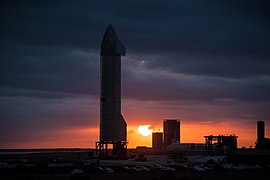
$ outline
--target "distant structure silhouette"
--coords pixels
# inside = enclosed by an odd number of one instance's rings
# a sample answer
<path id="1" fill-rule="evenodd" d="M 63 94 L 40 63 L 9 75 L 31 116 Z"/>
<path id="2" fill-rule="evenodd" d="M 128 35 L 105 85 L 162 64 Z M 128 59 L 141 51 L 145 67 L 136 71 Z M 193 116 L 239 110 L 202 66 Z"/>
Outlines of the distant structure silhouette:
<path id="1" fill-rule="evenodd" d="M 261 120 L 259 121 L 257 121 L 257 136 L 256 147 L 254 147 L 258 150 L 263 150 L 270 149 L 270 138 L 266 138 L 265 135 L 265 122 Z"/>
<path id="2" fill-rule="evenodd" d="M 265 140 L 265 125 L 264 121 L 257 121 L 257 149 L 264 149 L 265 145 L 264 140 L 265 142 L 264 138 Z"/>
<path id="3" fill-rule="evenodd" d="M 224 135 L 212 136 L 214 135 L 205 136 L 206 154 L 211 155 L 222 155 L 235 154 L 237 151 L 237 140 L 238 136 L 237 136 L 233 134 L 229 135 Z"/>
<path id="4" fill-rule="evenodd" d="M 108 156 L 108 146 L 111 145 L 113 146 L 113 150 L 112 154 L 117 158 L 120 158 L 126 154 L 127 146 L 126 138 L 127 134 L 127 125 L 121 113 L 121 56 L 124 56 L 126 50 L 123 44 L 120 42 L 112 25 L 110 24 L 107 28 L 103 37 L 101 45 L 100 58 L 100 141 L 96 143 L 96 149 L 98 150 L 100 157 L 104 157 Z"/>
<path id="5" fill-rule="evenodd" d="M 180 120 L 178 119 L 165 119 L 163 122 L 164 139 L 164 149 L 171 144 L 177 142 L 177 140 L 180 144 Z"/>
<path id="6" fill-rule="evenodd" d="M 153 132 L 152 135 L 152 148 L 154 152 L 158 152 L 163 150 L 163 133 L 161 132 Z"/>

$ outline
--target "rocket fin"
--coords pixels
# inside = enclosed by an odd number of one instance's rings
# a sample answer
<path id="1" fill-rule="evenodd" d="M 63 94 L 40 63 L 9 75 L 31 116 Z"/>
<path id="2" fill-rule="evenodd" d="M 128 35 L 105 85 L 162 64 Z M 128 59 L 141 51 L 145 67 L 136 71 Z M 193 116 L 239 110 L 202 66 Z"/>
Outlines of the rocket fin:
<path id="1" fill-rule="evenodd" d="M 126 141 L 127 133 L 126 135 L 127 129 L 127 124 L 125 120 L 122 115 L 123 114 L 120 114 L 119 125 L 119 139 L 122 141 Z"/>

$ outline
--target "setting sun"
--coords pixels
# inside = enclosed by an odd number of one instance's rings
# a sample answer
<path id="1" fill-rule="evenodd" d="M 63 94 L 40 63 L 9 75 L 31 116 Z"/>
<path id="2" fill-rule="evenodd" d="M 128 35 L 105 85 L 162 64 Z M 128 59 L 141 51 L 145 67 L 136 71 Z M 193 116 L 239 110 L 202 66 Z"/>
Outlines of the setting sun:
<path id="1" fill-rule="evenodd" d="M 139 135 L 140 134 L 143 136 L 147 136 L 151 134 L 152 132 L 151 125 L 140 125 L 138 128 Z"/>

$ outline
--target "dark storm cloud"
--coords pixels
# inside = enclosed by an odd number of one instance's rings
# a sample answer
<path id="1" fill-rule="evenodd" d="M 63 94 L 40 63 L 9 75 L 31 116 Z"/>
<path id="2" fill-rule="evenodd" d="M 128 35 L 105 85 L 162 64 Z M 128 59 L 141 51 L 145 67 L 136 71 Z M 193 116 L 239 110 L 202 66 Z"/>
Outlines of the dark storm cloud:
<path id="1" fill-rule="evenodd" d="M 36 1 L 32 0 L 20 1 L 0 1 L 0 142 L 6 144 L 10 143 L 41 142 L 69 136 L 68 130 L 93 127 L 98 127 L 99 91 L 99 49 L 102 36 L 107 25 L 112 23 L 120 39 L 127 48 L 127 56 L 122 59 L 122 81 L 123 111 L 127 117 L 136 112 L 136 118 L 143 114 L 152 118 L 161 119 L 165 116 L 180 117 L 191 122 L 214 120 L 221 123 L 224 119 L 241 119 L 247 123 L 259 118 L 269 120 L 269 114 L 270 70 L 270 31 L 268 1 L 202 1 L 198 0 L 176 1 L 147 1 L 143 0 L 129 1 L 106 1 L 102 0 L 92 1 L 50 1 Z M 128 117 L 128 123 L 132 123 Z"/>
<path id="2" fill-rule="evenodd" d="M 124 70 L 123 75 L 123 84 L 126 84 L 123 88 L 123 95 L 128 98 L 133 98 L 143 100 L 188 100 L 211 101 L 224 98 L 241 100 L 242 101 L 257 101 L 270 100 L 268 95 L 270 90 L 269 81 L 270 80 L 269 76 L 251 76 L 244 78 L 229 78 L 209 76 L 195 75 L 177 73 L 163 69 L 148 69 L 147 66 L 136 66 L 131 60 L 123 63 L 126 64 L 130 63 L 133 65 L 128 65 L 129 69 Z M 132 75 L 128 77 L 128 73 L 127 70 Z"/>
<path id="3" fill-rule="evenodd" d="M 3 25 L 1 32 L 3 38 L 3 42 L 8 43 L 14 42 L 15 43 L 19 43 L 25 45 L 29 45 L 47 47 L 85 47 L 90 47 L 95 43 L 91 43 L 97 36 L 91 33 L 96 28 L 95 24 L 91 23 L 91 13 L 87 16 L 79 9 L 85 6 L 80 7 L 73 3 L 58 1 L 28 1 L 24 2 L 12 1 L 2 6 L 2 15 L 1 17 Z"/>
<path id="4" fill-rule="evenodd" d="M 154 76 L 148 78 L 160 91 L 157 96 L 167 98 L 164 87 L 183 92 L 183 95 L 175 95 L 179 98 L 187 98 L 212 99 L 224 96 L 228 93 L 238 95 L 242 88 L 246 88 L 248 99 L 262 97 L 266 93 L 258 93 L 257 86 L 264 92 L 268 90 L 270 59 L 269 13 L 267 9 L 268 1 L 157 1 L 133 1 L 92 1 L 12 1 L 2 2 L 1 11 L 1 21 L 2 27 L 0 31 L 1 61 L 1 87 L 57 92 L 98 94 L 99 45 L 105 28 L 109 23 L 113 23 L 120 38 L 127 47 L 127 54 L 131 56 L 135 55 L 140 58 L 145 59 L 147 70 L 163 71 L 194 76 L 222 77 L 215 82 L 219 84 L 218 93 L 206 93 L 211 91 L 212 82 L 198 79 L 194 83 L 204 84 L 204 86 L 188 87 L 182 84 L 175 84 L 176 79 L 166 79 L 166 77 Z M 231 78 L 241 79 L 239 86 L 222 79 Z M 145 82 L 134 80 L 133 84 L 137 87 Z M 151 88 L 146 85 L 141 92 L 151 92 Z M 131 72 L 126 71 L 124 75 L 128 77 L 133 76 Z M 251 85 L 253 80 L 262 84 Z M 204 96 L 198 95 L 198 91 L 203 92 Z M 137 98 L 135 93 L 127 93 Z M 132 88 L 126 90 L 133 92 Z"/>
<path id="5" fill-rule="evenodd" d="M 6 129 L 5 125 L 9 125 L 11 124 L 14 126 L 19 127 L 25 126 L 25 128 L 30 129 L 28 128 L 47 129 L 51 129 L 63 127 L 81 126 L 81 127 L 87 124 L 90 125 L 96 124 L 96 121 L 90 119 L 97 119 L 96 111 L 98 111 L 98 101 L 93 99 L 88 96 L 77 97 L 61 99 L 51 99 L 28 97 L 20 96 L 22 97 L 1 97 L 1 120 L 3 120 L 1 128 Z M 32 127 L 27 127 L 26 124 L 30 125 Z"/>
<path id="6" fill-rule="evenodd" d="M 200 75 L 221 77 L 234 78 L 242 78 L 258 76 L 270 76 L 270 58 L 265 56 L 257 55 L 230 55 L 202 54 L 181 53 L 175 54 L 164 53 L 158 57 L 154 55 L 152 57 L 148 55 L 143 55 L 138 58 L 143 58 L 147 67 L 151 69 L 169 70 L 178 73 L 182 73 L 192 75 Z"/>
<path id="7" fill-rule="evenodd" d="M 0 56 L 3 61 L 0 62 L 1 69 L 1 86 L 14 88 L 25 89 L 42 90 L 72 93 L 85 93 L 98 94 L 98 85 L 99 67 L 98 56 L 95 54 L 78 50 L 57 48 L 57 52 L 53 49 L 48 48 L 28 47 L 30 46 L 20 47 L 22 46 L 11 49 L 17 53 L 7 52 L 3 52 Z"/>
<path id="8" fill-rule="evenodd" d="M 11 141 L 24 141 L 27 139 L 35 139 L 40 138 L 39 140 L 50 137 L 50 133 L 55 133 L 61 130 L 70 130 L 78 128 L 92 127 L 96 127 L 98 124 L 98 117 L 96 112 L 98 111 L 98 103 L 97 99 L 87 96 L 76 97 L 59 99 L 58 97 L 54 99 L 29 97 L 21 96 L 14 97 L 0 97 L 0 117 L 1 121 L 0 132 L 0 143 Z"/>
<path id="9" fill-rule="evenodd" d="M 247 50 L 256 53 L 267 53 L 267 46 L 269 46 L 269 13 L 267 10 L 267 1 L 228 1 L 128 1 L 117 1 L 117 3 L 113 1 L 50 1 L 40 2 L 30 1 L 22 3 L 16 2 L 14 3 L 8 3 L 2 6 L 2 10 L 3 27 L 1 31 L 7 41 L 11 39 L 17 42 L 26 43 L 43 46 L 61 46 L 91 48 L 99 49 L 100 37 L 108 23 L 113 23 L 122 35 L 129 49 L 143 51 L 204 51 L 209 51 L 214 54 L 217 51 L 225 52 L 229 50 L 246 53 Z"/>
<path id="10" fill-rule="evenodd" d="M 269 26 L 267 22 L 269 19 L 269 12 L 264 8 L 256 7 L 253 3 L 249 3 L 243 8 L 241 4 L 235 4 L 231 1 L 171 1 L 160 4 L 155 4 L 155 9 L 150 6 L 139 7 L 135 5 L 135 8 L 124 8 L 126 19 L 133 20 L 135 24 L 131 26 L 125 27 L 129 30 L 134 29 L 133 33 L 127 35 L 127 42 L 133 42 L 128 45 L 142 51 L 149 49 L 154 52 L 161 51 L 184 52 L 233 53 L 265 53 L 269 55 L 268 49 L 269 45 Z M 135 36 L 137 41 L 131 40 Z M 260 9 L 262 12 L 257 14 Z"/>
<path id="11" fill-rule="evenodd" d="M 16 141 L 21 142 L 25 138 L 47 139 L 51 131 L 58 131 L 80 127 L 98 126 L 99 66 L 99 50 L 102 37 L 106 27 L 110 22 L 114 26 L 119 38 L 127 48 L 127 56 L 122 59 L 122 87 L 123 101 L 132 104 L 125 108 L 133 107 L 129 112 L 142 111 L 150 117 L 162 110 L 169 110 L 161 113 L 158 118 L 168 115 L 178 117 L 180 112 L 187 119 L 191 121 L 213 119 L 231 118 L 252 119 L 262 118 L 269 119 L 269 114 L 267 110 L 269 106 L 270 78 L 270 22 L 269 2 L 262 0 L 257 1 L 249 0 L 206 1 L 196 0 L 171 0 L 165 1 L 161 0 L 149 1 L 141 0 L 127 1 L 123 0 L 113 1 L 98 0 L 94 1 L 68 1 L 64 0 L 52 1 L 13 0 L 0 2 L 0 142 Z M 146 106 L 147 102 L 153 102 L 154 106 Z M 139 105 L 133 104 L 137 101 Z"/>

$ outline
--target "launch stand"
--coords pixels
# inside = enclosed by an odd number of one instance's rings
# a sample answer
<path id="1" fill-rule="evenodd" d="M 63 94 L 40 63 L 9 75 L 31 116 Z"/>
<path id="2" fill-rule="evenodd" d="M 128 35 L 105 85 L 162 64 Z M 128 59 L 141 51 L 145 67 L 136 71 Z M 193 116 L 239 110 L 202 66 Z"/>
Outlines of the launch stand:
<path id="1" fill-rule="evenodd" d="M 127 155 L 127 142 L 125 141 L 104 141 L 100 142 L 96 142 L 96 153 L 98 154 L 98 158 L 103 159 L 126 159 Z M 112 148 L 112 153 L 108 147 L 110 146 L 108 145 L 112 145 L 113 149 Z"/>
<path id="2" fill-rule="evenodd" d="M 121 56 L 124 56 L 126 51 L 125 47 L 118 38 L 114 29 L 112 25 L 109 25 L 106 30 L 103 37 L 101 45 L 100 54 L 100 137 L 99 142 L 96 142 L 96 153 L 100 159 L 122 159 L 127 157 L 127 141 L 126 143 L 127 124 L 121 113 Z"/>

